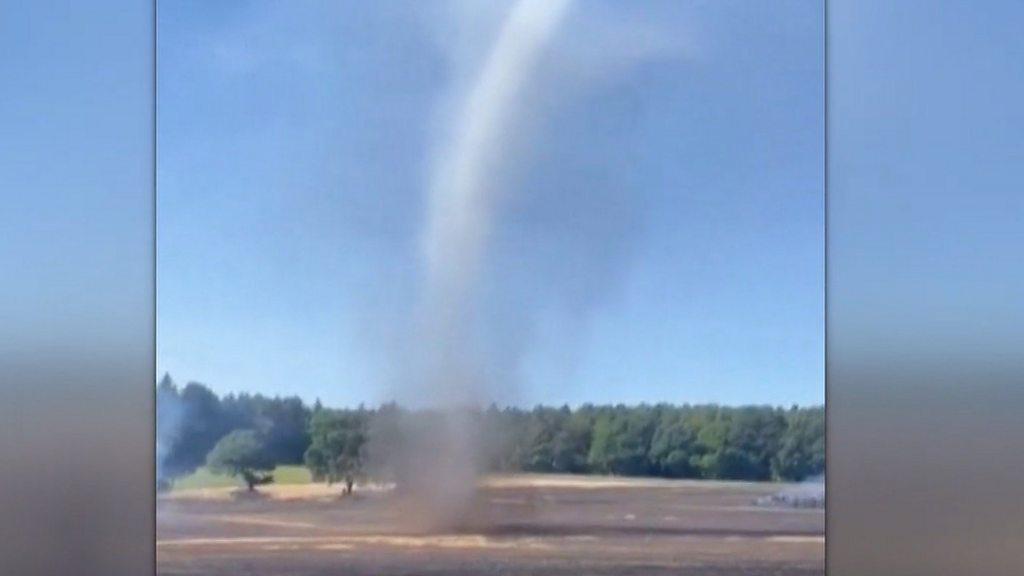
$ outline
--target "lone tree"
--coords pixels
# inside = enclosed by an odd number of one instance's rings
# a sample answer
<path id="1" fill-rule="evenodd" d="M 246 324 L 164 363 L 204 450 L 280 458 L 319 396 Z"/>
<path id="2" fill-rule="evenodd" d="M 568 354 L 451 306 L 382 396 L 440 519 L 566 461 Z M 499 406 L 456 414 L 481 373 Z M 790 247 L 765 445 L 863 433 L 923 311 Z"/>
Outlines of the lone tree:
<path id="1" fill-rule="evenodd" d="M 273 476 L 270 472 L 274 469 L 274 464 L 267 455 L 263 441 L 257 432 L 253 430 L 236 430 L 221 438 L 207 456 L 207 465 L 213 472 L 226 474 L 232 477 L 241 477 L 246 484 L 249 491 L 254 491 L 255 486 L 267 484 L 273 482 Z"/>
<path id="2" fill-rule="evenodd" d="M 344 494 L 351 494 L 355 481 L 363 475 L 363 447 L 366 442 L 365 417 L 362 413 L 346 414 L 325 410 L 315 411 L 310 421 L 311 443 L 305 454 L 305 463 L 317 480 L 325 480 L 329 484 L 336 482 L 345 482 Z"/>

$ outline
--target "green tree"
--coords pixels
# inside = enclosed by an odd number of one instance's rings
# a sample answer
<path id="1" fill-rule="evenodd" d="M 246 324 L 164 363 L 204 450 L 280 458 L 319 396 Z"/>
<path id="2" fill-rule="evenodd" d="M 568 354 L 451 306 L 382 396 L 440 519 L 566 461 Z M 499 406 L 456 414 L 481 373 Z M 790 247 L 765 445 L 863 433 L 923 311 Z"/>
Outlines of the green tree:
<path id="1" fill-rule="evenodd" d="M 229 394 L 220 400 L 222 419 L 230 425 L 230 429 L 253 429 L 259 432 L 265 443 L 265 449 L 269 457 L 279 464 L 300 464 L 303 460 L 303 455 L 309 444 L 308 427 L 310 411 L 298 397 L 275 397 L 271 398 L 258 394 L 252 395 L 244 394 Z"/>
<path id="2" fill-rule="evenodd" d="M 823 474 L 825 470 L 825 429 L 824 408 L 802 410 L 794 407 L 786 415 L 787 425 L 778 449 L 772 460 L 773 475 L 779 479 L 801 481 L 809 477 Z"/>
<path id="3" fill-rule="evenodd" d="M 158 442 L 162 457 L 158 465 L 163 479 L 171 479 L 189 474 L 204 463 L 206 457 L 217 441 L 236 426 L 226 417 L 218 397 L 202 384 L 191 382 L 178 391 L 169 376 L 165 376 L 157 389 Z"/>
<path id="4" fill-rule="evenodd" d="M 698 461 L 705 478 L 714 479 L 745 480 L 756 480 L 761 472 L 757 462 L 749 453 L 732 447 L 726 447 L 718 451 L 703 456 Z"/>
<path id="5" fill-rule="evenodd" d="M 595 421 L 593 438 L 588 456 L 588 465 L 597 472 L 625 475 L 642 475 L 648 473 L 648 452 L 655 425 L 654 413 L 649 407 L 643 406 L 632 409 L 622 406 L 618 406 L 600 414 Z"/>
<path id="6" fill-rule="evenodd" d="M 742 475 L 728 477 L 749 480 L 771 480 L 771 462 L 779 448 L 780 441 L 786 429 L 787 423 L 783 412 L 771 407 L 749 406 L 735 409 L 731 413 L 727 444 L 736 453 L 733 459 L 727 460 L 740 468 L 731 467 L 730 469 L 742 470 Z"/>
<path id="7" fill-rule="evenodd" d="M 663 405 L 539 407 L 531 409 L 489 407 L 470 416 L 480 421 L 481 460 L 492 471 L 562 472 L 758 480 L 801 480 L 825 472 L 824 406 L 784 409 L 767 406 L 723 407 L 715 405 Z M 266 465 L 304 462 L 318 480 L 345 482 L 347 493 L 361 475 L 368 474 L 379 479 L 415 478 L 420 470 L 432 464 L 430 450 L 421 448 L 447 417 L 442 411 L 406 410 L 391 402 L 376 409 L 337 410 L 326 408 L 318 401 L 310 408 L 299 399 L 242 394 L 219 397 L 203 385 L 193 382 L 180 388 L 166 375 L 157 386 L 157 473 L 162 487 L 169 487 L 172 479 L 189 473 L 204 462 L 216 444 L 232 430 L 250 430 L 261 445 L 260 456 Z M 254 469 L 252 480 L 260 480 Z"/>
<path id="8" fill-rule="evenodd" d="M 253 491 L 257 485 L 267 484 L 273 481 L 273 476 L 270 472 L 274 469 L 274 463 L 266 454 L 263 440 L 255 430 L 236 430 L 221 438 L 207 456 L 207 466 L 214 472 L 242 478 L 249 491 Z"/>
<path id="9" fill-rule="evenodd" d="M 367 439 L 366 424 L 367 418 L 363 410 L 353 412 L 321 409 L 313 413 L 310 419 L 309 433 L 311 442 L 303 457 L 314 478 L 331 483 L 343 481 L 345 485 L 344 493 L 351 493 L 356 480 L 363 475 L 364 465 L 364 449 Z"/>
<path id="10" fill-rule="evenodd" d="M 591 436 L 591 423 L 587 415 L 580 411 L 568 415 L 562 420 L 562 425 L 555 435 L 552 441 L 552 462 L 554 470 L 560 472 L 580 473 L 587 471 L 587 455 L 590 448 Z"/>
<path id="11" fill-rule="evenodd" d="M 669 411 L 663 418 L 653 436 L 649 455 L 653 469 L 663 476 L 678 478 L 692 477 L 696 474 L 696 470 L 691 460 L 694 455 L 694 445 L 696 441 L 696 435 L 691 426 L 681 418 L 681 414 L 677 411 Z"/>

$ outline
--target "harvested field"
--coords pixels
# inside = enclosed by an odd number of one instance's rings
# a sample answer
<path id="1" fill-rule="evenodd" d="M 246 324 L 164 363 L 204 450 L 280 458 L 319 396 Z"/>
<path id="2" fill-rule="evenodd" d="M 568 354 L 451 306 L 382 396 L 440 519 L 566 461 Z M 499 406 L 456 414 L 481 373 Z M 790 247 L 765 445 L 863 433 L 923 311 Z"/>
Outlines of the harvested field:
<path id="1" fill-rule="evenodd" d="M 757 499 L 778 491 L 780 485 L 556 476 L 512 476 L 484 480 L 474 511 L 461 526 L 433 529 L 416 515 L 416 509 L 386 489 L 358 490 L 355 496 L 341 498 L 339 488 L 320 485 L 270 486 L 254 497 L 225 488 L 178 492 L 159 498 L 157 520 L 157 564 L 159 575 L 250 575 L 352 576 L 498 574 L 579 575 L 583 574 L 824 575 L 824 510 L 815 509 L 766 508 L 754 505 Z"/>

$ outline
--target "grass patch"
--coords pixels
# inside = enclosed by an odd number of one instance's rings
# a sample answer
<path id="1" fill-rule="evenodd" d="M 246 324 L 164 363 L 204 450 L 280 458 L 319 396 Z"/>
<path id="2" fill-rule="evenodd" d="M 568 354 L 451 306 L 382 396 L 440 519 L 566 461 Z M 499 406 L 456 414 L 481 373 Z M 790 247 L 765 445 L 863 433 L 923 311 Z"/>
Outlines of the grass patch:
<path id="1" fill-rule="evenodd" d="M 205 467 L 199 467 L 194 473 L 176 480 L 173 486 L 174 491 L 207 488 L 234 487 L 241 487 L 245 485 L 241 479 L 213 473 Z M 312 480 L 309 470 L 303 466 L 293 465 L 275 467 L 274 473 L 274 484 L 309 484 Z"/>

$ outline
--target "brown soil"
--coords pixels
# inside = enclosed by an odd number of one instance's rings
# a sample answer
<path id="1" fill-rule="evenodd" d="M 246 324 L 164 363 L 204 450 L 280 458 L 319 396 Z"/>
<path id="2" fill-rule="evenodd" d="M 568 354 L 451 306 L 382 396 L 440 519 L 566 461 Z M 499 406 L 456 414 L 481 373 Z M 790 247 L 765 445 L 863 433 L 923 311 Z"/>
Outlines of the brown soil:
<path id="1" fill-rule="evenodd" d="M 416 513 L 417 507 L 385 490 L 358 490 L 354 496 L 341 497 L 334 488 L 311 486 L 269 486 L 260 497 L 236 497 L 229 490 L 186 493 L 159 499 L 157 518 L 157 569 L 159 575 L 248 575 L 344 576 L 521 574 L 554 575 L 614 574 L 619 575 L 683 574 L 690 575 L 824 575 L 824 514 L 823 510 L 763 508 L 753 504 L 757 498 L 779 490 L 780 485 L 534 476 L 494 478 L 482 483 L 477 504 L 458 525 L 434 526 Z"/>

